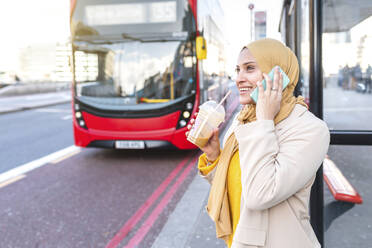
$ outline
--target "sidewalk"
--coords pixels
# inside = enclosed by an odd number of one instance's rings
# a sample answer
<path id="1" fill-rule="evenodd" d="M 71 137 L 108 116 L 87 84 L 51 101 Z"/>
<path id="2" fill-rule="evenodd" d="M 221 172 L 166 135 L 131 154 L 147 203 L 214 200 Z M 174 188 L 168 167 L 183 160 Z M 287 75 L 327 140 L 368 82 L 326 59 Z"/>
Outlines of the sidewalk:
<path id="1" fill-rule="evenodd" d="M 71 102 L 71 91 L 69 90 L 67 91 L 58 92 L 26 95 L 18 96 L 0 97 L 0 114 L 8 113 L 13 112 L 29 109 L 42 107 Z"/>
<path id="2" fill-rule="evenodd" d="M 167 222 L 151 247 L 152 248 L 171 248 L 175 247 L 186 248 L 201 248 L 205 247 L 224 248 L 226 247 L 224 241 L 216 238 L 215 229 L 215 225 L 208 215 L 205 208 L 207 204 L 208 197 L 210 186 L 206 181 L 197 175 L 196 176 L 183 196 L 175 209 L 169 217 Z"/>
<path id="3" fill-rule="evenodd" d="M 226 244 L 223 240 L 216 238 L 216 233 L 215 224 L 208 215 L 205 208 L 208 201 L 210 187 L 209 183 L 198 175 L 197 174 L 172 213 L 151 247 L 152 248 L 171 248 L 175 247 L 186 248 L 205 248 L 209 247 L 218 248 L 226 248 Z M 224 129 L 220 134 L 220 140 L 223 140 L 228 128 L 239 108 L 236 108 L 229 119 L 229 121 Z"/>

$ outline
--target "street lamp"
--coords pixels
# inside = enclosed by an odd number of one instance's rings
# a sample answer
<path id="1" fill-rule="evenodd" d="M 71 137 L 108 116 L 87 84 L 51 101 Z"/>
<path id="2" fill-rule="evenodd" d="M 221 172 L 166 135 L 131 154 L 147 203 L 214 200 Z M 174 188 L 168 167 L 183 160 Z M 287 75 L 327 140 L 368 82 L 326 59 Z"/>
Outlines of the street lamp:
<path id="1" fill-rule="evenodd" d="M 253 14 L 254 4 L 252 3 L 251 2 L 248 6 L 248 7 L 250 10 L 250 34 L 251 41 L 253 41 Z"/>

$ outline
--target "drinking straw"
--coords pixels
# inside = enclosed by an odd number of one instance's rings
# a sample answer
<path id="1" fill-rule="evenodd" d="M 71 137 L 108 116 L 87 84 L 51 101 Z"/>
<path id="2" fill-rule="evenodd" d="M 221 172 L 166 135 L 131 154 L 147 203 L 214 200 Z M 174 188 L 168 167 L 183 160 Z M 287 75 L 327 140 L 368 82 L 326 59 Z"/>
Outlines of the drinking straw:
<path id="1" fill-rule="evenodd" d="M 215 110 L 225 101 L 230 94 L 231 92 L 231 90 L 229 90 L 220 102 L 215 108 Z"/>

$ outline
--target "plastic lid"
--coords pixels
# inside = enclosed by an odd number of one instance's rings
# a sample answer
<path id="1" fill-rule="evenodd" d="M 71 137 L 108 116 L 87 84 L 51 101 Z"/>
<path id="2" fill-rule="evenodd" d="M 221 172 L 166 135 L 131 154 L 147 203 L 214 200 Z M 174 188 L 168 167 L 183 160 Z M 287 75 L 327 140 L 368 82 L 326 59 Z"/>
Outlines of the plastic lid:
<path id="1" fill-rule="evenodd" d="M 223 106 L 221 105 L 218 106 L 218 105 L 219 104 L 212 100 L 211 100 L 202 104 L 199 108 L 199 109 L 203 109 L 205 111 L 210 113 L 213 112 L 215 113 L 212 113 L 218 115 L 219 119 L 220 117 L 221 121 L 223 121 L 225 117 L 225 110 Z"/>

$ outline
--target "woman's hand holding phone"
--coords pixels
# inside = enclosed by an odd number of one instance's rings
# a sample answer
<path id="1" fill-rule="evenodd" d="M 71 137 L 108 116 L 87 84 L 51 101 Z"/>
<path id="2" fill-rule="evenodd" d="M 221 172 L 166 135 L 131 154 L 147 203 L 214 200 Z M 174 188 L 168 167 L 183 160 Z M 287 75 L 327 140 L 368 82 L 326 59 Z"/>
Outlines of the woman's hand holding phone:
<path id="1" fill-rule="evenodd" d="M 212 162 L 216 160 L 220 154 L 220 147 L 219 134 L 219 130 L 218 128 L 214 129 L 214 130 L 212 135 L 205 146 L 203 147 L 199 147 L 200 150 L 205 153 L 208 160 Z M 194 124 L 197 113 L 195 113 L 195 117 L 190 120 L 190 124 L 187 127 L 188 130 L 191 130 L 193 124 Z M 186 132 L 186 137 L 188 136 L 189 132 L 190 131 Z"/>
<path id="2" fill-rule="evenodd" d="M 279 72 L 279 68 L 276 66 L 274 73 L 274 80 L 271 80 L 267 74 L 263 73 L 263 75 L 266 81 L 266 89 L 263 88 L 262 82 L 258 82 L 257 85 L 259 93 L 257 102 L 256 107 L 256 116 L 257 120 L 274 120 L 275 116 L 276 116 L 280 109 L 280 105 L 282 97 L 283 85 L 283 75 Z"/>

